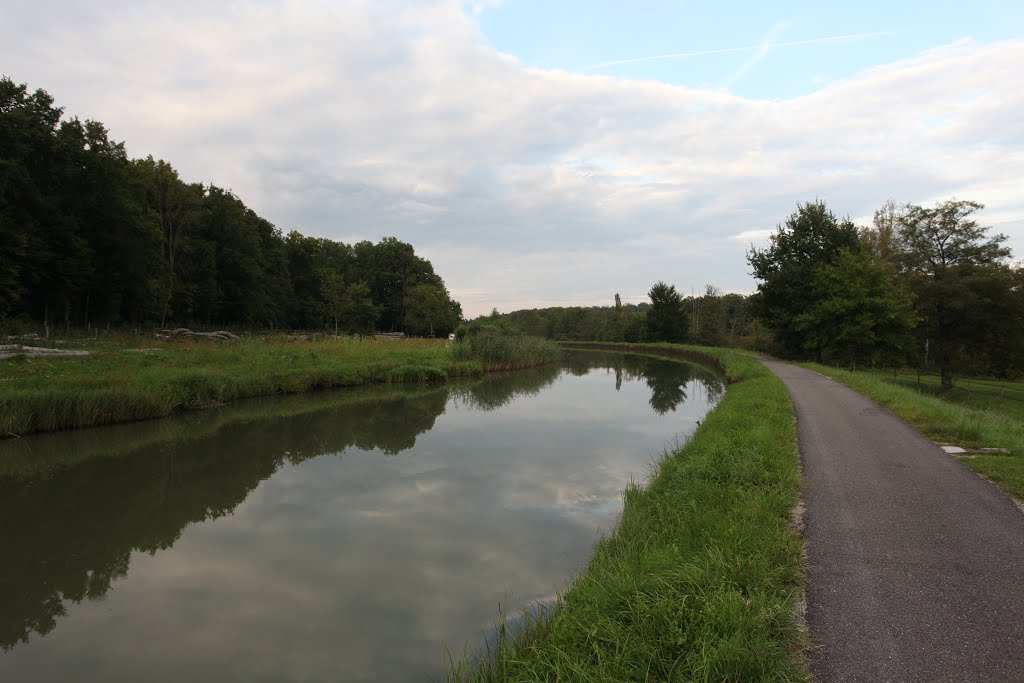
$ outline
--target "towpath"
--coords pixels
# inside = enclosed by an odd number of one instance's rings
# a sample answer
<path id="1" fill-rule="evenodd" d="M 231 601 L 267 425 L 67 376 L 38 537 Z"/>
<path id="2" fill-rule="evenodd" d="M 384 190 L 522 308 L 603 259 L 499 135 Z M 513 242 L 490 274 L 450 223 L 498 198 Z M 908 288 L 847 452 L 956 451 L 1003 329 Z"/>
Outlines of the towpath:
<path id="1" fill-rule="evenodd" d="M 824 683 L 843 681 L 966 681 L 1024 681 L 1024 515 L 1006 496 L 889 412 L 842 385 L 809 370 L 773 361 L 764 362 L 785 384 L 794 402 L 805 480 L 808 626 L 815 649 L 810 656 L 816 680 Z"/>

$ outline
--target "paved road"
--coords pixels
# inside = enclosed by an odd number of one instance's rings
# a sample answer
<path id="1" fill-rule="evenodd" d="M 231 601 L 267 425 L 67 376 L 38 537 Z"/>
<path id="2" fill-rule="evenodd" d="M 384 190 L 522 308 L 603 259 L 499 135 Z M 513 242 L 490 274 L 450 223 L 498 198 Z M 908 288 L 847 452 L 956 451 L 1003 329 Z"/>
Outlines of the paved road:
<path id="1" fill-rule="evenodd" d="M 907 681 L 1024 682 L 1024 514 L 1005 496 L 895 416 L 840 384 L 813 372 L 782 363 L 764 362 L 785 384 L 795 404 L 805 480 L 808 621 L 812 640 L 818 647 L 812 654 L 812 667 L 817 681 Z"/>

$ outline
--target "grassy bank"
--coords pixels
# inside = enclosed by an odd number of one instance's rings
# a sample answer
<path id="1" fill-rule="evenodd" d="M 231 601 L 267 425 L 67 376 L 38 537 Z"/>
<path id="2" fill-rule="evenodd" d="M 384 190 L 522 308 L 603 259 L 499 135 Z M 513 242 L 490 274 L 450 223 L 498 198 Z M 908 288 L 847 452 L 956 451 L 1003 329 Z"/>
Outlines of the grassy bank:
<path id="1" fill-rule="evenodd" d="M 964 458 L 965 464 L 995 482 L 1006 492 L 1019 499 L 1024 499 L 1024 422 L 1012 413 L 992 408 L 979 408 L 943 400 L 937 396 L 920 392 L 882 374 L 841 370 L 814 364 L 803 364 L 807 367 L 843 383 L 891 411 L 905 421 L 934 440 L 972 448 L 994 447 L 1008 449 L 1009 455 L 981 455 Z"/>
<path id="2" fill-rule="evenodd" d="M 783 385 L 753 358 L 723 349 L 688 349 L 709 355 L 724 368 L 731 385 L 723 399 L 683 447 L 667 456 L 646 486 L 632 485 L 625 490 L 623 517 L 614 532 L 596 545 L 593 559 L 556 605 L 527 620 L 526 626 L 503 634 L 487 657 L 464 660 L 452 668 L 449 679 L 464 681 L 790 681 L 808 678 L 801 654 L 802 638 L 794 617 L 794 602 L 800 589 L 802 541 L 788 523 L 799 492 L 794 417 Z M 646 353 L 671 356 L 687 349 L 666 344 L 631 348 Z"/>
<path id="3" fill-rule="evenodd" d="M 90 356 L 0 359 L 0 435 L 9 436 L 161 417 L 185 410 L 208 408 L 241 398 L 299 393 L 320 389 L 382 383 L 437 381 L 482 374 L 490 365 L 471 350 L 456 352 L 445 342 L 427 340 L 381 341 L 327 338 L 310 340 L 279 336 L 250 337 L 227 341 L 194 340 L 150 340 L 128 336 L 118 339 L 68 345 L 93 351 Z M 516 367 L 532 367 L 553 358 L 525 357 Z"/>

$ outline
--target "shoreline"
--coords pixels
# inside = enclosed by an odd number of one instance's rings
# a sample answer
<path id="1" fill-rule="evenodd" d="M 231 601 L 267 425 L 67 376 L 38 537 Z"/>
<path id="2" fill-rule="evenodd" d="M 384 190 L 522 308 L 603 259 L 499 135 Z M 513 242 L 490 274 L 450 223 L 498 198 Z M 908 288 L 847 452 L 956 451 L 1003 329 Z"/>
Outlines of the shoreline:
<path id="1" fill-rule="evenodd" d="M 808 680 L 807 635 L 798 611 L 803 595 L 803 542 L 794 523 L 801 487 L 794 412 L 784 385 L 753 357 L 731 350 L 670 345 L 573 343 L 560 346 L 582 350 L 619 351 L 699 362 L 722 370 L 728 384 L 725 395 L 683 446 L 665 455 L 646 486 L 631 484 L 625 490 L 622 517 L 611 534 L 599 540 L 587 568 L 571 581 L 554 606 L 527 617 L 525 626 L 512 634 L 502 630 L 495 645 L 452 662 L 448 681 L 532 680 Z"/>

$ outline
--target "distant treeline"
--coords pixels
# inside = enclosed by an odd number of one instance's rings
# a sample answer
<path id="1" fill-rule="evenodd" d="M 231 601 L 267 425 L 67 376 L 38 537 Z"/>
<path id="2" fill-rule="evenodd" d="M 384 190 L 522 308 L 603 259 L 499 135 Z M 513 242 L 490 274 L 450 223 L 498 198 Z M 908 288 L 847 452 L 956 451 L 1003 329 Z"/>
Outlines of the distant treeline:
<path id="1" fill-rule="evenodd" d="M 651 303 L 623 304 L 617 293 L 613 305 L 584 307 L 560 307 L 520 310 L 489 316 L 494 320 L 503 320 L 523 333 L 563 341 L 618 341 L 634 343 L 665 341 L 698 343 L 702 345 L 752 348 L 769 344 L 769 337 L 762 323 L 755 318 L 750 296 L 734 293 L 724 294 L 714 286 L 708 285 L 702 294 L 683 297 L 673 286 L 657 283 L 649 293 Z"/>
<path id="2" fill-rule="evenodd" d="M 173 167 L 163 160 L 128 158 L 123 143 L 112 141 L 101 122 L 65 117 L 45 90 L 32 91 L 6 77 L 0 79 L 0 322 L 17 319 L 63 325 L 213 324 L 266 328 L 331 328 L 357 333 L 401 330 L 420 335 L 445 335 L 458 324 L 462 312 L 429 262 L 415 254 L 412 246 L 390 236 L 375 244 L 365 241 L 352 245 L 280 230 L 222 187 L 184 182 Z"/>

